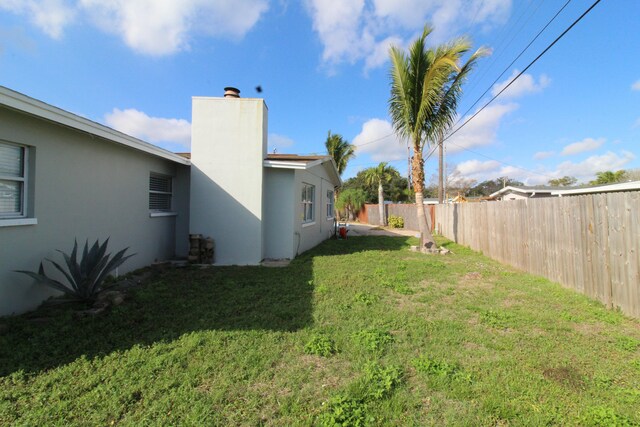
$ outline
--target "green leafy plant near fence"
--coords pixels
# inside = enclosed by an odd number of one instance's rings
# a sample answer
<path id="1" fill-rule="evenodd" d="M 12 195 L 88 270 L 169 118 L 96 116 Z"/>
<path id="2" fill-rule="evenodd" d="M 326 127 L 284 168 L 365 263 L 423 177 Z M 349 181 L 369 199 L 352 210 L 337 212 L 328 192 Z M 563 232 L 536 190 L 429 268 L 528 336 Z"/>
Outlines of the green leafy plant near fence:
<path id="1" fill-rule="evenodd" d="M 104 288 L 104 281 L 110 273 L 135 254 L 124 256 L 128 248 L 119 251 L 112 259 L 110 254 L 106 254 L 109 238 L 100 244 L 98 239 L 89 249 L 88 239 L 85 243 L 81 259 L 78 261 L 78 245 L 76 240 L 71 254 L 58 250 L 64 258 L 66 269 L 60 264 L 48 258 L 45 258 L 54 268 L 66 278 L 67 284 L 55 279 L 45 271 L 44 262 L 41 262 L 38 272 L 19 270 L 17 272 L 25 274 L 33 278 L 37 281 L 64 293 L 69 299 L 87 302 L 93 301 Z"/>
<path id="2" fill-rule="evenodd" d="M 388 219 L 388 225 L 393 228 L 404 228 L 404 219 L 401 217 L 393 215 L 390 215 Z"/>

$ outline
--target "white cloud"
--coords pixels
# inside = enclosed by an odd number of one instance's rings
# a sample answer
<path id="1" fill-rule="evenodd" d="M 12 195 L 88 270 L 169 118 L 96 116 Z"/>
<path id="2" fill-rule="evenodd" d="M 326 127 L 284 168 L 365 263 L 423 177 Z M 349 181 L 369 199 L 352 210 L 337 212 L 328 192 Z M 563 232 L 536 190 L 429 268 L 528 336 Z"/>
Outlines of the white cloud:
<path id="1" fill-rule="evenodd" d="M 636 91 L 640 91 L 640 80 L 638 80 L 631 85 L 631 89 Z"/>
<path id="2" fill-rule="evenodd" d="M 527 94 L 536 93 L 541 91 L 549 85 L 550 81 L 549 77 L 544 74 L 540 75 L 537 83 L 535 79 L 531 74 L 523 74 L 500 95 L 503 98 L 517 98 Z M 509 78 L 503 82 L 496 84 L 492 89 L 492 95 L 494 96 L 502 90 L 519 74 L 519 70 L 514 70 Z"/>
<path id="3" fill-rule="evenodd" d="M 295 144 L 294 140 L 286 136 L 273 133 L 270 133 L 268 137 L 268 144 L 269 150 L 275 149 L 279 151 L 285 148 L 289 148 Z"/>
<path id="4" fill-rule="evenodd" d="M 592 139 L 594 138 L 585 138 L 584 140 L 572 143 L 564 147 L 560 154 L 564 156 L 573 155 L 581 153 L 588 151 L 592 151 L 600 147 L 604 144 L 605 140 L 604 138 Z"/>
<path id="5" fill-rule="evenodd" d="M 39 28 L 47 35 L 55 39 L 59 39 L 62 35 L 64 27 L 72 22 L 76 14 L 74 7 L 64 0 L 4 0 L 0 2 L 0 8 L 21 15 L 27 15 L 32 24 Z"/>
<path id="6" fill-rule="evenodd" d="M 496 140 L 497 131 L 501 121 L 507 114 L 517 109 L 518 105 L 514 103 L 508 104 L 492 104 L 483 110 L 464 127 L 445 142 L 448 153 L 455 153 L 466 149 L 493 144 Z M 460 121 L 463 124 L 466 118 Z"/>
<path id="7" fill-rule="evenodd" d="M 406 142 L 402 142 L 397 138 L 389 121 L 375 118 L 369 120 L 363 124 L 361 132 L 354 138 L 352 142 L 356 147 L 356 155 L 365 154 L 369 154 L 374 162 L 379 162 L 384 161 L 388 162 L 407 158 L 407 146 Z"/>
<path id="8" fill-rule="evenodd" d="M 511 11 L 511 0 L 345 0 L 337 2 L 333 0 L 307 0 L 307 8 L 312 19 L 313 27 L 324 47 L 322 57 L 323 63 L 331 69 L 341 63 L 355 63 L 363 59 L 365 66 L 365 71 L 382 65 L 388 60 L 388 47 L 390 43 L 401 46 L 418 34 L 426 22 L 430 22 L 435 30 L 429 38 L 430 42 L 442 42 L 470 26 L 490 27 L 505 22 Z"/>
<path id="9" fill-rule="evenodd" d="M 187 120 L 181 119 L 172 119 L 151 117 L 144 113 L 135 109 L 128 109 L 122 110 L 115 108 L 112 112 L 105 115 L 105 123 L 109 126 L 124 133 L 154 144 L 163 143 L 172 143 L 188 149 L 190 147 L 191 133 L 191 125 Z"/>
<path id="10" fill-rule="evenodd" d="M 462 175 L 466 177 L 476 179 L 480 176 L 486 176 L 488 172 L 492 172 L 497 170 L 500 166 L 499 162 L 492 160 L 484 161 L 474 160 L 476 159 L 467 161 L 461 163 L 456 166 L 456 170 Z"/>
<path id="11" fill-rule="evenodd" d="M 536 160 L 543 160 L 551 157 L 555 155 L 555 152 L 553 151 L 542 151 L 540 152 L 536 152 L 533 157 Z"/>
<path id="12" fill-rule="evenodd" d="M 594 177 L 596 172 L 611 170 L 612 171 L 623 169 L 625 165 L 635 159 L 635 155 L 627 151 L 621 151 L 619 155 L 610 151 L 604 154 L 592 156 L 579 163 L 568 161 L 560 163 L 552 174 L 556 177 L 569 176 L 573 176 L 579 179 L 590 179 Z"/>
<path id="13" fill-rule="evenodd" d="M 232 2 L 224 0 L 179 0 L 169 1 L 147 0 L 2 0 L 0 7 L 15 13 L 27 15 L 32 22 L 52 38 L 60 38 L 65 27 L 79 16 L 87 18 L 103 31 L 120 36 L 128 47 L 140 53 L 155 56 L 168 55 L 189 48 L 189 43 L 194 35 L 241 37 L 254 26 L 268 7 L 268 0 L 236 0 Z"/>

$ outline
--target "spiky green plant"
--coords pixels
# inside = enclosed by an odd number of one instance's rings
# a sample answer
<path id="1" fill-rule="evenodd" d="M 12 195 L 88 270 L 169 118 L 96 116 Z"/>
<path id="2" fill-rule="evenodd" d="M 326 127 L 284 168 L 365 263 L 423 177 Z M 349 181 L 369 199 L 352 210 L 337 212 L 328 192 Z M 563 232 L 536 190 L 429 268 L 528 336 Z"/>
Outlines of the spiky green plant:
<path id="1" fill-rule="evenodd" d="M 111 259 L 111 254 L 106 253 L 109 237 L 101 245 L 98 239 L 89 249 L 88 239 L 85 243 L 81 258 L 78 263 L 78 247 L 77 240 L 74 241 L 74 246 L 70 255 L 58 249 L 64 258 L 66 269 L 60 264 L 48 258 L 44 261 L 49 261 L 67 280 L 67 284 L 52 278 L 45 272 L 44 263 L 40 262 L 38 273 L 22 270 L 15 271 L 28 275 L 37 281 L 62 292 L 73 300 L 78 300 L 87 302 L 93 301 L 104 288 L 103 283 L 110 273 L 135 254 L 125 256 L 126 248 L 118 252 Z"/>

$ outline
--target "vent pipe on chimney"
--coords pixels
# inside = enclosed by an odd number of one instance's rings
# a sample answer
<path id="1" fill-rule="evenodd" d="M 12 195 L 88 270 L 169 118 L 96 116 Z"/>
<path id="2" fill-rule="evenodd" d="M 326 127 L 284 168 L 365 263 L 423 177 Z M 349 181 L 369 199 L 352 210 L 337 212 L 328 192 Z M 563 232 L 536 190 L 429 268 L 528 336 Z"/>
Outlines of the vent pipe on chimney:
<path id="1" fill-rule="evenodd" d="M 234 87 L 225 87 L 224 90 L 225 91 L 224 96 L 226 98 L 239 98 L 240 96 L 240 90 Z"/>

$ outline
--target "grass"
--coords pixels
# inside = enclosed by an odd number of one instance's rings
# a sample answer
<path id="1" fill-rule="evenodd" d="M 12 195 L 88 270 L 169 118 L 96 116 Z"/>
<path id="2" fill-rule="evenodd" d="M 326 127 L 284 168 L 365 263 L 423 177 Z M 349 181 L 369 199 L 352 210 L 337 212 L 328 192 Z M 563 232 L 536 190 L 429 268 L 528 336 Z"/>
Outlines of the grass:
<path id="1" fill-rule="evenodd" d="M 0 425 L 553 425 L 640 425 L 640 324 L 547 280 L 518 272 L 460 246 L 444 243 L 455 255 L 427 256 L 409 251 L 413 238 L 359 237 L 341 241 L 329 241 L 295 259 L 287 268 L 229 267 L 164 271 L 150 282 L 134 290 L 125 303 L 99 318 L 75 319 L 71 308 L 51 308 L 26 316 L 1 319 L 0 340 Z"/>

